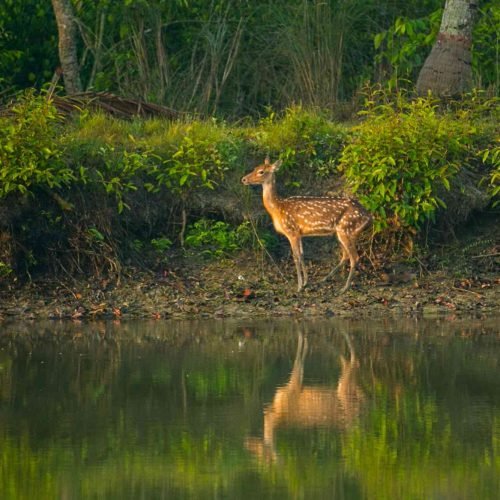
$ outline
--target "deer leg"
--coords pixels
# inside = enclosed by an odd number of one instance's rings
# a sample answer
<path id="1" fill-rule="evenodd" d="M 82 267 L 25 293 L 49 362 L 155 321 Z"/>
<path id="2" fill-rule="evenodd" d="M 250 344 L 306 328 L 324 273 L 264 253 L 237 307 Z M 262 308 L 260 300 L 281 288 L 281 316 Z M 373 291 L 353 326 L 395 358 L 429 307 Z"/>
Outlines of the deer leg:
<path id="1" fill-rule="evenodd" d="M 350 271 L 345 285 L 340 292 L 341 294 L 348 290 L 351 285 L 352 280 L 359 257 L 356 249 L 355 242 L 351 235 L 343 231 L 338 230 L 337 233 L 339 240 L 345 249 L 349 257 L 350 263 Z"/>
<path id="2" fill-rule="evenodd" d="M 305 264 L 304 257 L 303 246 L 302 239 L 299 240 L 300 250 L 300 257 L 301 267 L 303 278 L 303 287 L 307 286 L 308 278 L 307 268 Z"/>
<path id="3" fill-rule="evenodd" d="M 302 247 L 302 243 L 300 237 L 289 237 L 293 257 L 296 268 L 297 275 L 298 285 L 297 291 L 300 292 L 305 284 L 303 278 L 303 269 L 304 265 L 303 262 Z M 307 273 L 305 273 L 305 277 L 307 282 Z"/>
<path id="4" fill-rule="evenodd" d="M 350 271 L 345 285 L 340 292 L 341 294 L 350 288 L 352 280 L 359 257 L 355 244 L 357 237 L 371 222 L 371 217 L 367 216 L 361 222 L 358 226 L 353 229 L 352 225 L 347 224 L 347 226 L 337 230 L 337 235 L 339 240 L 346 252 L 343 256 L 343 259 L 348 257 L 350 261 Z"/>
<path id="5" fill-rule="evenodd" d="M 341 244 L 342 256 L 340 261 L 324 278 L 320 281 L 325 282 L 329 279 L 336 273 L 338 269 L 344 266 L 348 259 L 348 254 L 344 247 L 342 243 Z"/>

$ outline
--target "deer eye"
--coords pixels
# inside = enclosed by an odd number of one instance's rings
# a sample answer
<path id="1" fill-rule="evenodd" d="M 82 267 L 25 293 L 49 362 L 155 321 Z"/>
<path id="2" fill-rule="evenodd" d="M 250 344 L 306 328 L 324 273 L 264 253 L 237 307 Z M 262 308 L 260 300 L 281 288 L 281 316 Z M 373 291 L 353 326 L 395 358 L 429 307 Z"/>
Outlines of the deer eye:
<path id="1" fill-rule="evenodd" d="M 258 173 L 259 175 L 263 175 L 264 174 L 264 170 L 259 170 Z"/>

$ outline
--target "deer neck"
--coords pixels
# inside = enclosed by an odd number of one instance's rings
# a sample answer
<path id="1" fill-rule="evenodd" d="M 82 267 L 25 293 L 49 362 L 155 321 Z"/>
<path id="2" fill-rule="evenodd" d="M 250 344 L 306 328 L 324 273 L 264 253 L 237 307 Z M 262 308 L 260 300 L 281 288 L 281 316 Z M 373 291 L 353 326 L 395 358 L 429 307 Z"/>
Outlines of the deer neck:
<path id="1" fill-rule="evenodd" d="M 280 203 L 280 199 L 277 193 L 276 186 L 274 178 L 271 179 L 263 184 L 263 203 L 268 212 L 271 213 L 278 208 Z"/>

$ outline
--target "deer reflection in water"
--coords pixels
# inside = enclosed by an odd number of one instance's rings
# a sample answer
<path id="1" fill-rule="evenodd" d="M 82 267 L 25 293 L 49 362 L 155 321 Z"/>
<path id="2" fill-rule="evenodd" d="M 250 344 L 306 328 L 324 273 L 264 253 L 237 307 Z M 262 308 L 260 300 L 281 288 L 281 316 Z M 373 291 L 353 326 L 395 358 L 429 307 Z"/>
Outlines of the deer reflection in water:
<path id="1" fill-rule="evenodd" d="M 276 461 L 278 457 L 275 448 L 275 432 L 279 427 L 301 428 L 324 427 L 333 427 L 341 430 L 349 427 L 358 419 L 365 399 L 365 395 L 357 383 L 356 378 L 359 364 L 349 336 L 344 334 L 349 351 L 348 360 L 339 354 L 341 365 L 341 373 L 336 387 L 320 386 L 303 386 L 304 361 L 306 357 L 308 346 L 307 338 L 299 332 L 298 339 L 297 352 L 290 378 L 287 384 L 278 388 L 271 403 L 264 411 L 264 422 L 263 439 L 252 437 L 246 439 L 245 446 L 259 459 L 267 462 Z"/>

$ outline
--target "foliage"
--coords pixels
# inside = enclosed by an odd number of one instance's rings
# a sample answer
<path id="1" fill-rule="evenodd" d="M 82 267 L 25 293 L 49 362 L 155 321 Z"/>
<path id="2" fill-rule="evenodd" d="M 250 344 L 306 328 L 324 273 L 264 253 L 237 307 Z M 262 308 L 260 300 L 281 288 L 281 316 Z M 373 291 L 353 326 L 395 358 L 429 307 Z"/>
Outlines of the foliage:
<path id="1" fill-rule="evenodd" d="M 137 176 L 146 169 L 149 159 L 148 153 L 121 151 L 116 151 L 114 147 L 102 147 L 97 150 L 97 155 L 100 165 L 100 169 L 89 169 L 82 165 L 79 168 L 80 178 L 84 185 L 90 184 L 92 189 L 103 190 L 106 195 L 114 196 L 116 200 L 118 212 L 121 213 L 124 208 L 130 208 L 124 200 L 125 194 L 130 191 L 136 191 L 138 188 Z"/>
<path id="2" fill-rule="evenodd" d="M 425 221 L 433 219 L 438 208 L 445 208 L 441 193 L 450 189 L 452 180 L 460 170 L 466 167 L 466 160 L 470 156 L 476 128 L 468 119 L 467 111 L 463 111 L 460 120 L 448 114 L 440 115 L 436 105 L 430 98 L 420 98 L 409 102 L 401 96 L 394 103 L 376 104 L 376 96 L 371 95 L 367 100 L 363 123 L 353 128 L 351 138 L 340 159 L 340 168 L 352 190 L 360 200 L 375 216 L 374 231 L 391 242 L 391 249 L 396 249 L 396 242 L 403 238 L 408 244 Z"/>
<path id="3" fill-rule="evenodd" d="M 171 239 L 164 235 L 158 235 L 158 236 L 145 241 L 144 240 L 136 239 L 129 243 L 133 254 L 134 253 L 141 256 L 141 260 L 151 262 L 151 266 L 164 265 L 168 264 L 169 258 L 168 250 L 170 250 L 175 243 Z"/>
<path id="4" fill-rule="evenodd" d="M 194 190 L 198 188 L 204 188 L 213 189 L 215 184 L 216 180 L 222 178 L 224 168 L 221 157 L 215 145 L 208 141 L 199 140 L 195 141 L 190 136 L 185 136 L 174 153 L 160 164 L 154 167 L 152 172 L 158 186 L 165 186 L 171 191 L 185 197 Z"/>
<path id="5" fill-rule="evenodd" d="M 496 89 L 498 95 L 500 84 L 500 8 L 495 0 L 490 0 L 482 4 L 478 21 L 474 29 L 473 36 L 472 63 L 473 72 L 478 86 Z"/>
<path id="6" fill-rule="evenodd" d="M 422 18 L 413 19 L 398 17 L 390 28 L 374 35 L 374 47 L 378 51 L 375 57 L 375 62 L 379 67 L 382 74 L 378 77 L 390 91 L 396 90 L 409 84 L 417 78 L 417 72 L 421 67 L 427 54 L 434 43 L 439 29 L 443 9 L 439 9 Z"/>
<path id="7" fill-rule="evenodd" d="M 179 226 L 202 219 L 190 227 L 186 246 L 197 252 L 219 256 L 244 248 L 271 248 L 277 243 L 274 231 L 266 232 L 247 223 L 251 202 L 253 211 L 262 211 L 261 201 L 240 183 L 241 176 L 267 155 L 285 160 L 280 180 L 288 191 L 300 185 L 300 192 L 323 193 L 339 188 L 339 165 L 348 185 L 375 216 L 375 230 L 391 251 L 397 251 L 399 240 L 408 245 L 426 221 L 433 221 L 438 209 L 448 203 L 447 213 L 464 206 L 464 192 L 469 188 L 486 199 L 498 195 L 495 145 L 497 101 L 476 93 L 459 102 L 449 102 L 440 110 L 429 98 L 410 101 L 374 90 L 368 96 L 362 122 L 352 127 L 334 122 L 325 111 L 296 106 L 281 114 L 272 112 L 256 123 L 230 124 L 216 120 L 121 120 L 97 113 L 85 112 L 62 123 L 48 100 L 31 92 L 22 96 L 9 113 L 1 117 L 0 165 L 0 204 L 2 229 L 8 237 L 1 249 L 4 261 L 12 264 L 14 272 L 63 269 L 66 273 L 118 273 L 122 263 L 148 259 L 153 267 L 179 234 Z M 26 194 L 20 203 L 11 203 L 15 193 Z M 480 177 L 486 178 L 480 186 L 476 185 Z"/>
<path id="8" fill-rule="evenodd" d="M 492 167 L 488 174 L 483 181 L 487 183 L 488 187 L 488 191 L 493 201 L 493 205 L 494 207 L 500 204 L 500 145 L 497 145 L 491 149 L 484 151 L 483 150 L 482 159 L 484 163 L 489 163 Z M 497 144 L 500 142 L 500 140 L 497 140 Z"/>
<path id="9" fill-rule="evenodd" d="M 173 244 L 172 240 L 166 237 L 163 236 L 158 238 L 154 238 L 151 240 L 151 244 L 157 253 L 162 253 L 169 249 Z"/>
<path id="10" fill-rule="evenodd" d="M 25 194 L 37 189 L 54 189 L 71 184 L 75 178 L 72 170 L 67 167 L 62 160 L 62 151 L 54 140 L 58 133 L 60 119 L 55 109 L 49 100 L 42 96 L 37 97 L 31 90 L 20 97 L 18 101 L 11 109 L 12 116 L 0 118 L 0 199 L 12 193 Z"/>
<path id="11" fill-rule="evenodd" d="M 262 0 L 258 2 L 238 2 L 233 0 L 141 1 L 81 0 L 73 3 L 79 28 L 79 53 L 82 80 L 87 90 L 110 91 L 164 104 L 185 111 L 228 117 L 259 116 L 267 105 L 280 111 L 296 103 L 338 110 L 343 102 L 350 101 L 364 81 L 388 79 L 392 87 L 403 78 L 413 79 L 439 22 L 438 10 L 444 5 L 441 0 L 410 1 L 396 0 Z M 41 88 L 50 81 L 57 66 L 57 30 L 51 3 L 32 0 L 10 0 L 0 5 L 0 99 L 4 90 L 19 90 L 31 85 Z M 481 3 L 480 16 L 474 33 L 473 64 L 477 85 L 498 90 L 498 9 L 493 0 Z"/>
<path id="12" fill-rule="evenodd" d="M 244 222 L 234 229 L 227 223 L 223 221 L 215 221 L 203 218 L 189 225 L 185 241 L 185 247 L 201 250 L 203 254 L 216 257 L 221 257 L 229 253 L 245 248 L 252 239 L 252 234 L 248 222 Z"/>
<path id="13" fill-rule="evenodd" d="M 98 169 L 107 172 L 101 180 L 108 193 L 137 189 L 132 180 L 141 172 L 145 188 L 151 191 L 158 191 L 165 188 L 175 195 L 186 198 L 195 190 L 214 189 L 218 181 L 222 180 L 224 172 L 230 163 L 235 161 L 234 152 L 236 147 L 228 132 L 215 122 L 193 121 L 179 121 L 172 124 L 158 119 L 142 121 L 138 120 L 128 122 L 108 117 L 101 114 L 85 114 L 73 128 L 67 141 L 72 150 L 73 159 L 82 153 L 87 161 L 89 157 L 93 157 L 92 163 L 105 166 Z"/>
<path id="14" fill-rule="evenodd" d="M 303 180 L 304 176 L 324 178 L 330 176 L 336 172 L 336 165 L 348 131 L 345 126 L 331 121 L 324 112 L 317 110 L 308 110 L 301 107 L 287 108 L 283 116 L 271 111 L 268 116 L 260 120 L 258 126 L 249 131 L 250 139 L 256 150 L 265 152 L 274 159 L 280 158 L 284 160 L 284 170 L 289 169 L 294 175 L 294 182 L 298 182 L 299 176 Z"/>
<path id="15" fill-rule="evenodd" d="M 0 260 L 0 278 L 4 278 L 6 277 L 13 272 L 12 267 L 8 264 L 5 263 Z"/>
<path id="16" fill-rule="evenodd" d="M 2 94 L 2 90 L 21 89 L 35 85 L 39 87 L 50 80 L 58 64 L 57 57 L 57 33 L 55 19 L 50 2 L 40 2 L 36 0 L 8 0 L 0 2 L 0 98 Z"/>

